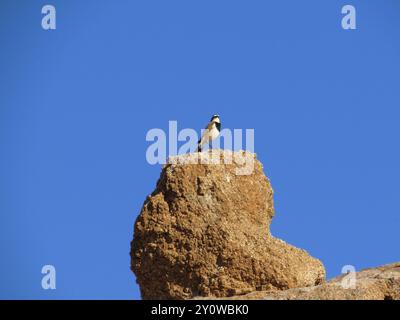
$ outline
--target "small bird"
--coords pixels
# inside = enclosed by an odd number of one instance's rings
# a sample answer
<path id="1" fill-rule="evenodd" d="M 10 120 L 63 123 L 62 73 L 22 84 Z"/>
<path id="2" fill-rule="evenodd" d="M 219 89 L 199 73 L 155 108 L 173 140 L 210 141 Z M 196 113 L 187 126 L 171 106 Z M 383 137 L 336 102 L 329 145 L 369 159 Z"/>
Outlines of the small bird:
<path id="1" fill-rule="evenodd" d="M 198 152 L 201 152 L 202 150 L 203 145 L 208 143 L 210 145 L 212 141 L 218 137 L 220 133 L 221 127 L 221 122 L 219 116 L 220 115 L 213 115 L 204 132 L 202 137 L 201 138 L 198 142 Z"/>

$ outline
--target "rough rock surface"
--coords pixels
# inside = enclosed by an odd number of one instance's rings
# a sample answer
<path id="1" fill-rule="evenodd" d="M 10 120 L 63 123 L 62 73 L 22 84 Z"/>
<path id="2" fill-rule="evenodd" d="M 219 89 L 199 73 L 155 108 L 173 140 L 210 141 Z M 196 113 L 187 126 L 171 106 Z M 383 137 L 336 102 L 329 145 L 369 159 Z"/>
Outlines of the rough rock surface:
<path id="1" fill-rule="evenodd" d="M 323 284 L 311 287 L 290 289 L 283 291 L 257 291 L 244 295 L 231 297 L 226 299 L 251 300 L 343 300 L 400 300 L 400 262 L 374 268 L 366 269 L 355 274 L 355 278 L 353 278 L 353 274 L 343 275 L 335 278 L 330 281 Z"/>
<path id="2" fill-rule="evenodd" d="M 170 160 L 172 163 L 165 165 L 154 192 L 148 196 L 135 223 L 134 236 L 131 245 L 131 269 L 135 273 L 143 299 L 190 299 L 197 296 L 208 297 L 225 297 L 242 294 L 257 290 L 285 290 L 291 288 L 313 286 L 324 282 L 325 272 L 322 263 L 304 251 L 271 236 L 269 228 L 274 213 L 273 200 L 273 192 L 270 182 L 264 174 L 262 164 L 256 160 L 254 154 L 246 152 L 235 152 L 232 163 L 228 163 L 233 152 L 214 150 L 213 154 L 220 164 L 204 164 L 204 159 L 210 152 L 196 153 L 179 156 Z M 253 161 L 253 170 L 248 174 L 237 174 L 244 165 L 240 160 L 241 155 Z M 199 156 L 202 164 L 186 164 Z"/>

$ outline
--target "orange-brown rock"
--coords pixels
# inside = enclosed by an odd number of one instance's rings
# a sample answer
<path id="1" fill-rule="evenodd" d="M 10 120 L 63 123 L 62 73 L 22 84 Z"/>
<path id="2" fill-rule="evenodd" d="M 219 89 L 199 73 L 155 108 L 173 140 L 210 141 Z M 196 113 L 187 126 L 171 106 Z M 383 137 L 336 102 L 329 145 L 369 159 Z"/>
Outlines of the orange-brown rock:
<path id="1" fill-rule="evenodd" d="M 251 300 L 400 300 L 400 262 L 374 268 L 366 269 L 357 273 L 344 275 L 335 278 L 330 281 L 323 284 L 311 287 L 297 288 L 280 291 L 256 291 L 243 295 L 231 297 L 226 299 Z"/>
<path id="2" fill-rule="evenodd" d="M 226 297 L 246 293 L 257 290 L 284 290 L 292 288 L 312 286 L 324 282 L 325 272 L 322 262 L 310 256 L 306 251 L 292 246 L 270 235 L 269 226 L 274 215 L 273 192 L 270 182 L 264 174 L 262 164 L 256 159 L 254 154 L 245 152 L 235 152 L 232 163 L 222 163 L 232 156 L 232 152 L 217 150 L 213 152 L 220 164 L 183 163 L 196 157 L 205 158 L 207 152 L 184 155 L 172 159 L 170 164 L 165 165 L 154 192 L 148 196 L 135 223 L 134 236 L 131 246 L 131 268 L 135 274 L 143 299 L 190 299 L 197 296 L 208 297 Z M 237 160 L 243 155 L 254 162 L 251 172 L 239 172 L 244 163 Z"/>

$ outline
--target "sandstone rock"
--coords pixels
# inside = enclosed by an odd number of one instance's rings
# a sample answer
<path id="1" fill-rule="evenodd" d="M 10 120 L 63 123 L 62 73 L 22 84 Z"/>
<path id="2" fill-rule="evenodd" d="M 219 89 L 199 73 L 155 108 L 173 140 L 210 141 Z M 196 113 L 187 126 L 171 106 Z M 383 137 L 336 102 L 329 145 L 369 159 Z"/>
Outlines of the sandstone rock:
<path id="1" fill-rule="evenodd" d="M 283 291 L 256 291 L 248 294 L 227 298 L 235 300 L 289 300 L 400 300 L 400 262 L 379 267 L 367 269 L 355 274 L 355 287 L 350 286 L 351 282 L 344 278 L 352 275 L 343 275 L 335 278 L 330 281 L 323 284 L 311 287 L 290 289 Z"/>
<path id="2" fill-rule="evenodd" d="M 135 223 L 134 238 L 131 244 L 131 268 L 135 274 L 143 299 L 190 299 L 197 296 L 206 296 L 224 297 L 242 294 L 257 290 L 283 290 L 291 288 L 312 286 L 324 282 L 325 272 L 322 262 L 310 256 L 306 251 L 294 247 L 270 235 L 269 226 L 274 215 L 273 192 L 270 182 L 264 174 L 262 164 L 256 159 L 254 154 L 246 152 L 234 152 L 233 163 L 207 164 L 187 164 L 197 157 L 203 161 L 208 152 L 178 156 L 172 159 L 163 169 L 155 190 L 146 200 Z M 219 162 L 230 160 L 233 152 L 217 150 L 212 153 Z M 241 155 L 253 161 L 252 170 L 244 173 L 240 170 L 247 165 L 239 161 Z"/>

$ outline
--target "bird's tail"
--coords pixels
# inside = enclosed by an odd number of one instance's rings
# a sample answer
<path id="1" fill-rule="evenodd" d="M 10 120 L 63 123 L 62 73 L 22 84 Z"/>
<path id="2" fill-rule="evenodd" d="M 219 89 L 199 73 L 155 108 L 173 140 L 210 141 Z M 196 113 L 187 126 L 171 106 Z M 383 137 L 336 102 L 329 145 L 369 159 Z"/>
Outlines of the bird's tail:
<path id="1" fill-rule="evenodd" d="M 201 152 L 202 151 L 202 147 L 201 140 L 200 141 L 199 139 L 198 144 L 197 152 Z"/>

